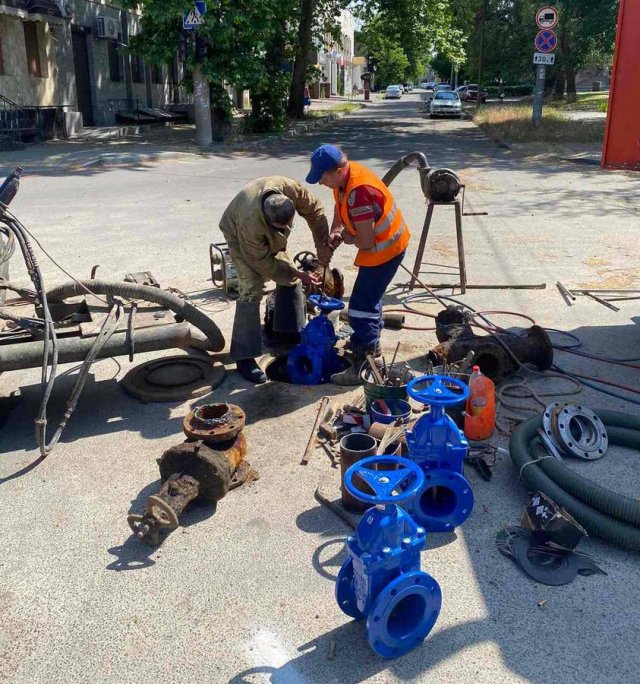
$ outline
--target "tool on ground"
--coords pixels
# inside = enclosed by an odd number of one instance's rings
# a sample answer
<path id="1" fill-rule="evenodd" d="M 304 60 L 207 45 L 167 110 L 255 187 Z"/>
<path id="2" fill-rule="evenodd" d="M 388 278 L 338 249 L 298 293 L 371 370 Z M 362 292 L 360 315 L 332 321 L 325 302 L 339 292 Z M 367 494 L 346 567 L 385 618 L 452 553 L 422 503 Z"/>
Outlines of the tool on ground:
<path id="1" fill-rule="evenodd" d="M 618 313 L 621 309 L 611 302 L 626 301 L 640 299 L 640 290 L 635 289 L 611 289 L 577 288 L 571 289 L 567 288 L 558 281 L 556 284 L 566 303 L 570 306 L 577 300 L 577 296 L 585 296 Z"/>
<path id="2" fill-rule="evenodd" d="M 229 250 L 228 244 L 224 241 L 219 243 L 211 243 L 209 247 L 209 251 L 212 283 L 214 287 L 223 290 L 228 297 L 234 298 L 238 296 L 238 286 L 239 284 L 238 275 Z"/>
<path id="3" fill-rule="evenodd" d="M 556 285 L 559 291 L 565 300 L 568 306 L 572 306 L 576 299 L 575 295 L 571 292 L 559 281 L 557 280 Z"/>
<path id="4" fill-rule="evenodd" d="M 320 401 L 315 421 L 301 461 L 300 465 L 307 465 L 315 447 L 318 429 L 321 423 L 329 405 L 330 398 L 326 396 L 323 396 Z"/>
<path id="5" fill-rule="evenodd" d="M 463 465 L 469 449 L 468 442 L 451 417 L 445 413 L 445 409 L 465 401 L 469 396 L 469 389 L 465 383 L 454 378 L 438 375 L 418 377 L 409 382 L 407 390 L 411 398 L 430 407 L 430 411 L 421 417 L 412 429 L 407 430 L 405 438 L 408 450 L 408 458 L 420 466 L 425 476 L 423 485 L 412 498 L 403 505 L 416 521 L 430 532 L 451 532 L 468 518 L 472 511 L 474 502 L 473 490 L 464 475 Z"/>
<path id="6" fill-rule="evenodd" d="M 339 300 L 324 295 L 315 294 L 308 296 L 308 301 L 315 307 L 319 309 L 320 313 L 307 323 L 301 333 L 301 344 L 297 345 L 289 354 L 287 364 L 290 379 L 295 384 L 304 384 L 311 385 L 328 382 L 333 374 L 343 369 L 343 364 L 335 348 L 337 340 L 333 324 L 328 317 L 329 313 L 343 309 L 345 305 Z"/>
<path id="7" fill-rule="evenodd" d="M 236 405 L 217 403 L 198 407 L 184 419 L 183 427 L 188 440 L 165 451 L 158 461 L 162 484 L 157 494 L 148 497 L 143 514 L 129 514 L 127 521 L 135 536 L 150 545 L 159 545 L 162 531 L 170 532 L 179 526 L 179 517 L 193 501 L 215 503 L 224 497 L 230 489 L 243 483 L 251 471 L 249 465 L 245 460 L 247 445 L 242 430 L 245 423 L 245 413 Z"/>
<path id="8" fill-rule="evenodd" d="M 598 415 L 584 405 L 560 402 L 554 402 L 546 407 L 542 417 L 543 442 L 552 455 L 559 460 L 565 455 L 587 460 L 595 460 L 604 456 L 608 447 L 608 438 L 606 428 Z"/>
<path id="9" fill-rule="evenodd" d="M 472 351 L 474 352 L 474 363 L 479 366 L 483 373 L 497 384 L 508 374 L 514 372 L 519 368 L 519 364 L 532 363 L 540 370 L 550 369 L 553 363 L 553 346 L 547 333 L 542 327 L 535 325 L 517 332 L 493 332 L 489 335 L 478 335 L 473 332 L 469 317 L 460 308 L 449 306 L 444 310 L 439 312 L 436 318 L 436 335 L 440 344 L 429 352 L 429 358 L 436 364 L 450 364 L 464 358 Z"/>
<path id="10" fill-rule="evenodd" d="M 349 616 L 358 620 L 366 620 L 366 636 L 372 649 L 382 657 L 393 658 L 403 655 L 422 643 L 438 620 L 442 600 L 440 587 L 433 577 L 420 569 L 420 553 L 426 542 L 426 533 L 399 504 L 416 495 L 423 485 L 425 475 L 416 464 L 406 459 L 392 456 L 374 456 L 357 462 L 345 472 L 345 486 L 352 496 L 373 506 L 362 516 L 353 536 L 349 536 L 346 541 L 348 557 L 342 566 L 336 583 L 335 594 L 340 609 Z"/>

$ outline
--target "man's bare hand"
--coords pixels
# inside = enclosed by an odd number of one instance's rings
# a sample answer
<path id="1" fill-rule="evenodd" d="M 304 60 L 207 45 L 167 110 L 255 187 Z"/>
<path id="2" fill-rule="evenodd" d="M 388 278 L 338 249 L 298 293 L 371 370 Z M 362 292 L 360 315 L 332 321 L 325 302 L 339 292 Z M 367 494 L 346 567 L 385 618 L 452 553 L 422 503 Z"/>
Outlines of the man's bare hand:
<path id="1" fill-rule="evenodd" d="M 333 252 L 343 241 L 342 230 L 340 230 L 333 232 L 329 235 L 328 242 L 328 246 Z"/>
<path id="2" fill-rule="evenodd" d="M 298 271 L 298 277 L 302 283 L 303 287 L 306 292 L 311 292 L 315 289 L 319 288 L 322 283 L 321 278 L 317 274 L 312 272 Z"/>

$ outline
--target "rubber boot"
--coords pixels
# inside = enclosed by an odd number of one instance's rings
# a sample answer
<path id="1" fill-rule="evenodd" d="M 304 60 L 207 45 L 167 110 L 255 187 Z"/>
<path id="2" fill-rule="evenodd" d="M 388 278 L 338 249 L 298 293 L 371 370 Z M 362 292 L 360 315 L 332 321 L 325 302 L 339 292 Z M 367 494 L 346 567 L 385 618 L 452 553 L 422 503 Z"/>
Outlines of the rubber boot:
<path id="1" fill-rule="evenodd" d="M 255 360 L 254 358 L 250 359 L 236 360 L 236 366 L 238 371 L 243 378 L 254 384 L 262 384 L 267 381 L 267 377 Z"/>
<path id="2" fill-rule="evenodd" d="M 362 366 L 366 361 L 366 354 L 361 351 L 349 351 L 343 358 L 349 362 L 350 366 L 343 371 L 335 373 L 331 376 L 331 382 L 339 386 L 356 386 L 361 384 L 360 373 Z"/>
<path id="3" fill-rule="evenodd" d="M 230 351 L 231 357 L 235 360 L 239 373 L 250 382 L 257 384 L 265 383 L 267 378 L 254 359 L 262 354 L 262 343 L 260 313 L 260 301 L 254 301 L 250 302 L 237 302 L 236 306 Z"/>
<path id="4" fill-rule="evenodd" d="M 375 344 L 375 346 L 370 348 L 365 351 L 365 355 L 370 354 L 376 359 L 382 357 L 382 351 L 379 339 Z M 345 351 L 354 351 L 350 340 L 347 340 L 344 346 Z"/>

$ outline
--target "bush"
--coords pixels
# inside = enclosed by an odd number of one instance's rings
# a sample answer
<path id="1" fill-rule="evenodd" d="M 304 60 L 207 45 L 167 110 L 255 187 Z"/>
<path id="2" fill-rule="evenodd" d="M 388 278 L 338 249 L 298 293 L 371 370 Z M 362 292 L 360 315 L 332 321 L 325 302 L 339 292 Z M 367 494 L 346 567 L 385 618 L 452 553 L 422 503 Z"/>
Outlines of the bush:
<path id="1" fill-rule="evenodd" d="M 608 111 L 608 100 L 604 100 L 604 101 L 598 103 L 598 111 L 605 113 L 609 112 Z"/>
<path id="2" fill-rule="evenodd" d="M 510 96 L 515 97 L 531 95 L 534 89 L 534 86 L 530 84 L 522 84 L 524 85 L 505 86 L 503 90 L 506 96 Z"/>

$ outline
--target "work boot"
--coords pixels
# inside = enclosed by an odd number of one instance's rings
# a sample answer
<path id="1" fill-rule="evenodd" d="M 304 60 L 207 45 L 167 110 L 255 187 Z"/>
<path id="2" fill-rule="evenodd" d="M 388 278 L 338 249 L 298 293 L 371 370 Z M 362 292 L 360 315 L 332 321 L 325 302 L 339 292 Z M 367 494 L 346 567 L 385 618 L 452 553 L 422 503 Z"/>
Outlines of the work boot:
<path id="1" fill-rule="evenodd" d="M 255 360 L 254 358 L 237 360 L 236 365 L 238 371 L 243 378 L 256 385 L 265 383 L 267 381 L 267 377 Z"/>
<path id="2" fill-rule="evenodd" d="M 361 384 L 360 371 L 366 360 L 366 354 L 362 352 L 350 351 L 343 358 L 348 361 L 350 365 L 343 371 L 331 375 L 331 382 L 339 386 L 356 386 Z"/>
<path id="3" fill-rule="evenodd" d="M 382 351 L 379 339 L 372 348 L 365 350 L 365 355 L 370 354 L 375 358 L 380 358 L 382 355 Z M 350 340 L 347 340 L 344 346 L 345 351 L 353 351 L 354 349 Z M 363 351 L 358 348 L 357 352 L 358 351 Z"/>

